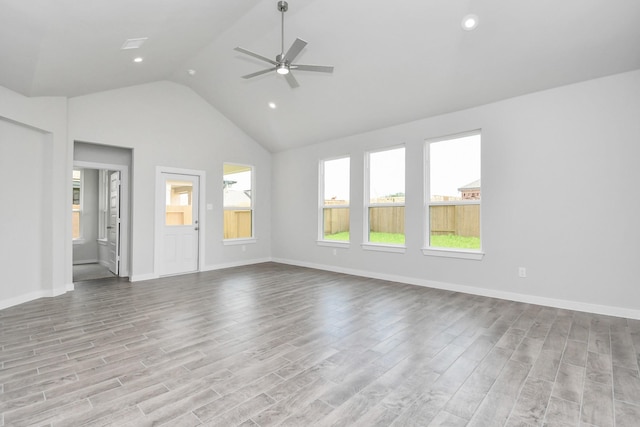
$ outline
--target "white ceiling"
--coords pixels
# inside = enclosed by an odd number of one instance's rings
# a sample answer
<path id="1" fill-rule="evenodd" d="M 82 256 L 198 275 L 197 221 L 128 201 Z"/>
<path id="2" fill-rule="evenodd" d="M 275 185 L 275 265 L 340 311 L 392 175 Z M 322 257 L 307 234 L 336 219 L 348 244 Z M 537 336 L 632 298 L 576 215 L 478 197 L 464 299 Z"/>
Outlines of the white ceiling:
<path id="1" fill-rule="evenodd" d="M 285 16 L 285 51 L 297 36 L 309 42 L 295 62 L 336 66 L 333 75 L 299 71 L 294 73 L 301 86 L 292 90 L 281 76 L 271 73 L 246 81 L 239 77 L 264 68 L 267 64 L 232 50 L 238 45 L 273 59 L 280 50 L 280 15 L 273 0 L 0 0 L 0 85 L 28 96 L 73 96 L 160 80 L 170 80 L 189 86 L 267 149 L 277 151 L 379 128 L 606 75 L 640 69 L 640 0 L 404 0 L 395 2 L 375 0 L 289 0 L 289 10 Z M 475 32 L 462 31 L 460 21 L 469 12 L 478 15 L 481 21 Z M 139 50 L 119 50 L 127 38 L 149 37 Z M 133 64 L 133 56 L 144 56 L 144 63 Z M 275 102 L 278 107 L 271 111 L 267 102 Z M 193 77 L 187 73 L 190 68 L 198 71 Z"/>

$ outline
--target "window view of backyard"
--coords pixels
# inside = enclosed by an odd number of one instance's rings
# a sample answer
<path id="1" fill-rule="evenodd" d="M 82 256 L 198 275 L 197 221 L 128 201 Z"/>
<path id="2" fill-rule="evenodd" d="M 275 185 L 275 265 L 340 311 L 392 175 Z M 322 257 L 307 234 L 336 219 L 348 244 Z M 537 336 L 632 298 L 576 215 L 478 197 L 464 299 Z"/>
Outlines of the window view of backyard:
<path id="1" fill-rule="evenodd" d="M 368 157 L 369 175 L 368 188 L 369 192 L 368 207 L 368 242 L 395 245 L 405 245 L 405 147 L 400 147 L 393 149 L 369 153 Z"/>
<path id="2" fill-rule="evenodd" d="M 342 241 L 349 241 L 349 218 L 350 157 L 341 158 L 323 161 L 321 165 L 321 194 L 323 194 L 322 205 L 322 234 L 321 238 L 325 240 Z"/>
<path id="3" fill-rule="evenodd" d="M 252 215 L 253 211 L 252 196 L 252 167 L 243 165 L 231 164 L 224 163 L 223 180 L 224 231 L 223 235 L 224 239 L 230 239 L 249 238 L 253 237 L 253 224 Z"/>
<path id="4" fill-rule="evenodd" d="M 428 243 L 429 247 L 442 248 L 468 249 L 477 250 L 481 248 L 480 231 L 480 210 L 481 190 L 480 169 L 481 165 L 480 152 L 480 133 L 466 136 L 432 142 L 428 144 L 429 191 L 428 196 L 428 208 L 429 238 Z"/>
<path id="5" fill-rule="evenodd" d="M 82 171 L 74 169 L 72 173 L 72 239 L 80 239 L 81 237 L 80 219 L 81 215 L 81 185 Z"/>

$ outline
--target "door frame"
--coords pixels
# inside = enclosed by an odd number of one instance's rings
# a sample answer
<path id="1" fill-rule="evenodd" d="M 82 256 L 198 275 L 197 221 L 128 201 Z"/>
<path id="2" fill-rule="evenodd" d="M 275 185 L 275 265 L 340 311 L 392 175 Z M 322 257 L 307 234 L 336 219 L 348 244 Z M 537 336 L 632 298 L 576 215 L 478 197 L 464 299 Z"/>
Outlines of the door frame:
<path id="1" fill-rule="evenodd" d="M 163 231 L 165 207 L 165 193 L 163 173 L 187 175 L 195 176 L 199 177 L 198 194 L 198 226 L 199 230 L 198 237 L 198 266 L 196 271 L 203 271 L 205 256 L 205 246 L 204 241 L 206 221 L 205 216 L 206 172 L 202 170 L 187 169 L 163 166 L 156 166 L 156 190 L 155 213 L 154 264 L 154 277 L 160 277 L 162 257 L 164 246 Z"/>
<path id="2" fill-rule="evenodd" d="M 130 273 L 129 229 L 130 219 L 129 194 L 129 167 L 125 165 L 108 164 L 96 162 L 78 161 L 73 160 L 73 167 L 102 170 L 119 171 L 121 175 L 120 198 L 120 228 L 119 232 L 120 236 L 119 242 L 120 256 L 119 277 L 129 277 Z"/>

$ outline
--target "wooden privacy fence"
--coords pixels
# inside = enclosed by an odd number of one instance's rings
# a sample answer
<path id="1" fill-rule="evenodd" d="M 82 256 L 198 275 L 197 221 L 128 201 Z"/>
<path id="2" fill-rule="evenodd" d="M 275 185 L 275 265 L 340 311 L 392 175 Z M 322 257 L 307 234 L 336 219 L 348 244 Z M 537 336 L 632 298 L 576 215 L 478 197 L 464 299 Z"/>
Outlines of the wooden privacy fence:
<path id="1" fill-rule="evenodd" d="M 252 227 L 251 210 L 224 210 L 224 239 L 243 238 L 248 238 L 252 236 Z"/>
<path id="2" fill-rule="evenodd" d="M 455 235 L 469 237 L 480 237 L 480 205 L 466 205 L 443 205 L 430 207 L 431 235 Z M 393 207 L 376 207 L 370 209 L 369 219 L 370 231 L 379 232 L 405 234 L 404 223 L 405 208 L 398 206 Z M 324 233 L 328 235 L 345 231 L 349 231 L 349 208 L 324 208 Z"/>
<path id="3" fill-rule="evenodd" d="M 350 217 L 348 208 L 325 208 L 323 213 L 324 219 L 324 234 L 327 235 L 334 234 L 345 231 L 349 231 L 349 223 Z"/>
<path id="4" fill-rule="evenodd" d="M 467 237 L 480 237 L 480 205 L 476 204 L 466 204 L 464 205 L 442 205 L 430 207 L 430 213 L 431 235 L 448 235 L 450 234 Z"/>

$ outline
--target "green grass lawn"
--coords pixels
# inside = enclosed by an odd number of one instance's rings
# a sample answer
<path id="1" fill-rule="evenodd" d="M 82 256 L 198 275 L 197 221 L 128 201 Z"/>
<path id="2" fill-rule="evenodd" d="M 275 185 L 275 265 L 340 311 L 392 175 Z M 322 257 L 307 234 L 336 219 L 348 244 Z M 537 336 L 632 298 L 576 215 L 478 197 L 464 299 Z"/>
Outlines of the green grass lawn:
<path id="1" fill-rule="evenodd" d="M 477 237 L 467 237 L 452 235 L 438 235 L 436 236 L 431 236 L 431 246 L 434 247 L 452 248 L 465 249 L 480 249 L 480 239 Z M 371 232 L 369 241 L 373 243 L 394 244 L 405 244 L 405 237 L 403 234 L 395 233 L 389 233 Z M 345 241 L 349 241 L 350 236 L 348 232 L 341 232 L 335 234 L 323 236 L 326 240 Z"/>

